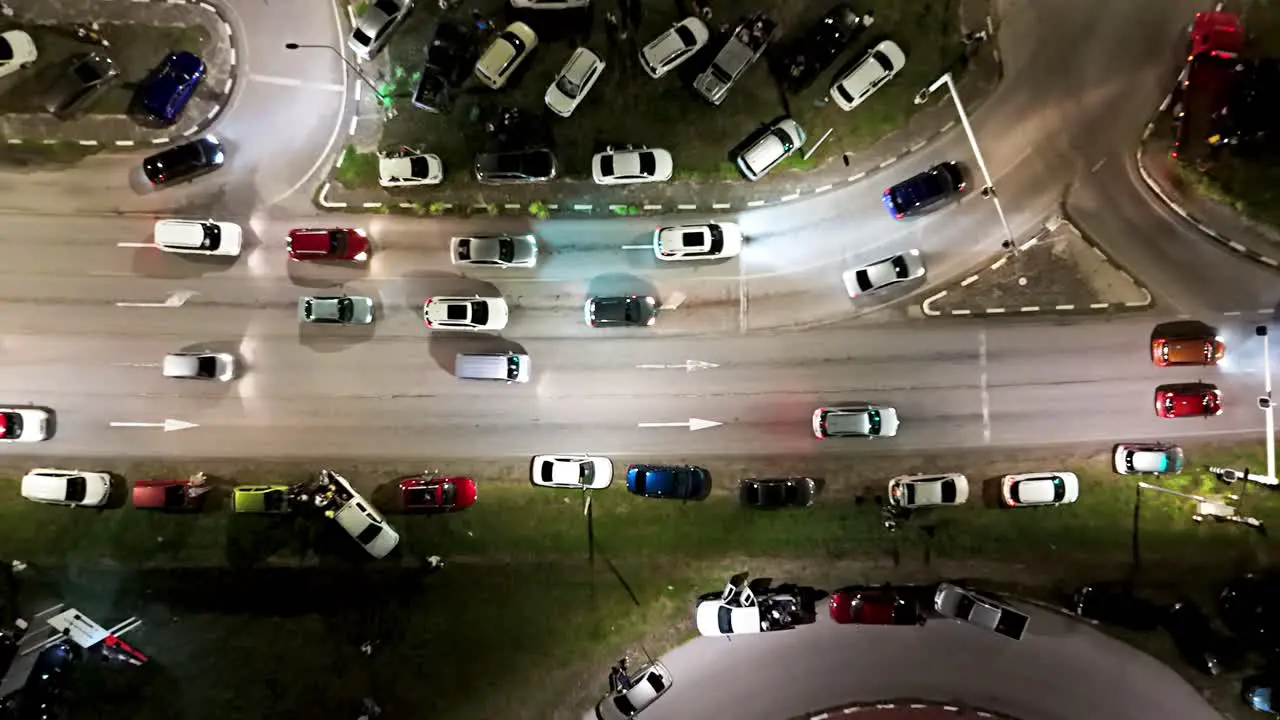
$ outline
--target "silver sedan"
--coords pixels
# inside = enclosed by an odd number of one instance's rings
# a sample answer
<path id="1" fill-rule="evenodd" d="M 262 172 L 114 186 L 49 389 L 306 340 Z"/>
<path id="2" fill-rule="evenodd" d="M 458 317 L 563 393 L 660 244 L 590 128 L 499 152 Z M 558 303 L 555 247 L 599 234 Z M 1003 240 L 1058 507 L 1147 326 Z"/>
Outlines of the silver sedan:
<path id="1" fill-rule="evenodd" d="M 303 297 L 298 300 L 298 319 L 304 323 L 347 324 L 371 324 L 374 318 L 374 304 L 372 298 L 357 296 L 342 296 L 338 297 Z"/>
<path id="2" fill-rule="evenodd" d="M 492 236 L 454 237 L 451 241 L 451 262 L 456 265 L 473 265 L 482 266 L 531 268 L 536 267 L 538 256 L 537 240 L 533 234 L 517 236 Z"/>

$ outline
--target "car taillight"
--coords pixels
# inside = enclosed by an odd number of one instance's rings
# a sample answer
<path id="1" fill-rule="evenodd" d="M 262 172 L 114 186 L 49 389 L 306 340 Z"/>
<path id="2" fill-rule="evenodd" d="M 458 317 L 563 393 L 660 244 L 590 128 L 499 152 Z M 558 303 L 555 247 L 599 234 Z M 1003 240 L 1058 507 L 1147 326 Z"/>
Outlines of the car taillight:
<path id="1" fill-rule="evenodd" d="M 902 219 L 904 216 L 904 214 L 899 212 L 895 212 L 895 219 Z"/>

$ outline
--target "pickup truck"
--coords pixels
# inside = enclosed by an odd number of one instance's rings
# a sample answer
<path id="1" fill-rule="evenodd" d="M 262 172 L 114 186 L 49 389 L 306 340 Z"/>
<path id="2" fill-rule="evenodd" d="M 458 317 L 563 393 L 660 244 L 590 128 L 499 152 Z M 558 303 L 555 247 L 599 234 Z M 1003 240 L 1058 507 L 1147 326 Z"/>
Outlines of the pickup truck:
<path id="1" fill-rule="evenodd" d="M 722 102 L 731 86 L 764 51 L 776 28 L 776 23 L 762 14 L 757 14 L 741 22 L 707 68 L 694 81 L 694 87 L 705 99 L 717 105 Z"/>
<path id="2" fill-rule="evenodd" d="M 945 617 L 962 621 L 997 633 L 1016 640 L 1022 639 L 1029 621 L 1028 616 L 980 594 L 948 583 L 940 583 L 935 593 L 934 608 L 937 613 Z"/>
<path id="3" fill-rule="evenodd" d="M 395 548 L 399 540 L 398 534 L 369 502 L 359 495 L 346 479 L 337 473 L 329 470 L 322 470 L 318 480 L 309 490 L 315 507 L 324 511 L 325 516 L 334 520 L 374 558 L 383 558 Z"/>

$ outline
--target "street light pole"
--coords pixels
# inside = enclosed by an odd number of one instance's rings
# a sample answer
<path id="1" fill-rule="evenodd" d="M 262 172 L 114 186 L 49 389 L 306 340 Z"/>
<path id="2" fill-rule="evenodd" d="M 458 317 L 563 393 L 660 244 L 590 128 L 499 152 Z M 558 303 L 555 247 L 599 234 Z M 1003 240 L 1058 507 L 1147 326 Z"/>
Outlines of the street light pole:
<path id="1" fill-rule="evenodd" d="M 943 75 L 930 86 L 917 94 L 914 101 L 917 105 L 926 102 L 930 94 L 945 84 L 956 107 L 964 130 L 975 156 L 985 184 L 981 191 L 982 197 L 992 200 L 1002 225 L 1006 238 L 1004 245 L 1012 253 L 1017 254 L 1017 247 L 988 170 L 950 72 Z"/>
<path id="2" fill-rule="evenodd" d="M 1270 363 L 1268 329 L 1266 325 L 1257 325 L 1255 329 L 1255 334 L 1263 339 L 1264 363 L 1264 395 L 1258 398 L 1258 407 L 1263 410 L 1265 417 L 1267 475 L 1273 483 L 1277 481 L 1276 473 L 1274 403 L 1272 399 L 1272 389 Z"/>
<path id="3" fill-rule="evenodd" d="M 294 50 L 302 48 L 315 49 L 327 49 L 331 51 L 366 84 L 379 99 L 386 101 L 389 97 L 381 93 L 373 82 L 361 72 L 359 68 L 348 60 L 343 53 L 333 46 L 324 44 L 301 44 L 300 43 L 285 43 L 285 48 L 289 50 Z"/>

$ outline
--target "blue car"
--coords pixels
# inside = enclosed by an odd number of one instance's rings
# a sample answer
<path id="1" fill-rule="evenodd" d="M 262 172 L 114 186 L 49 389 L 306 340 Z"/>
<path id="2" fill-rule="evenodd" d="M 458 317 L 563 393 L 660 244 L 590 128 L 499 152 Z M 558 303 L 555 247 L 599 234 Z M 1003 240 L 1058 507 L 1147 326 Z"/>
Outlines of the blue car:
<path id="1" fill-rule="evenodd" d="M 710 485 L 710 474 L 703 468 L 691 466 L 632 465 L 628 468 L 626 481 L 628 492 L 646 497 L 677 499 L 696 499 L 706 495 Z"/>
<path id="2" fill-rule="evenodd" d="M 885 190 L 882 196 L 882 203 L 893 217 L 897 219 L 922 211 L 949 198 L 953 195 L 964 190 L 966 183 L 958 164 L 954 162 L 944 162 L 907 179 Z"/>
<path id="3" fill-rule="evenodd" d="M 165 126 L 174 124 L 206 74 L 206 66 L 203 60 L 189 51 L 172 52 L 156 67 L 140 85 L 135 98 L 137 110 L 148 120 Z"/>

